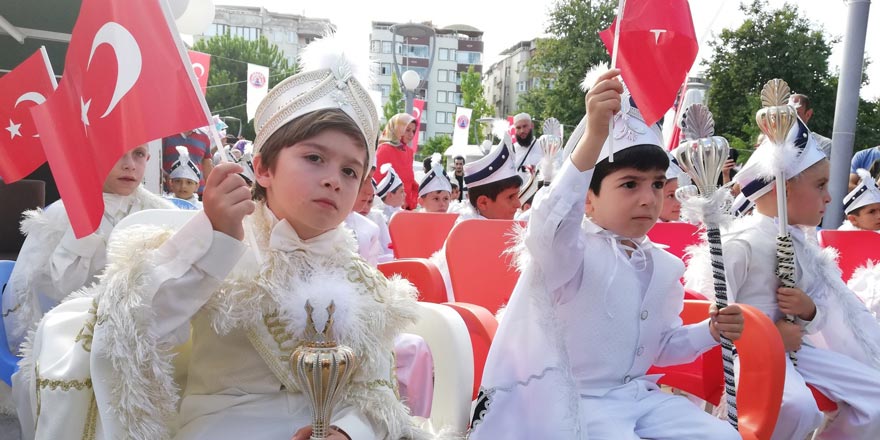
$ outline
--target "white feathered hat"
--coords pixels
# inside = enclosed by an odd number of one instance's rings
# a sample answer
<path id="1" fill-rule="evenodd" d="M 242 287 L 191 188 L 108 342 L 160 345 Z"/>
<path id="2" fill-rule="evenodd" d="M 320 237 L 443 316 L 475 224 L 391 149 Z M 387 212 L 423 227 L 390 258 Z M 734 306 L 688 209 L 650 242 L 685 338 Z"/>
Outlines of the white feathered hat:
<path id="1" fill-rule="evenodd" d="M 191 161 L 188 149 L 184 145 L 175 147 L 179 154 L 178 159 L 172 164 L 169 175 L 171 179 L 182 178 L 197 182 L 199 182 L 201 178 L 201 173 L 196 165 Z"/>
<path id="2" fill-rule="evenodd" d="M 286 79 L 271 89 L 255 111 L 254 126 L 257 133 L 253 152 L 258 153 L 269 137 L 287 123 L 305 114 L 324 109 L 340 109 L 353 119 L 360 129 L 368 147 L 368 164 L 373 163 L 379 126 L 379 120 L 376 106 L 367 90 L 370 83 L 370 61 L 355 62 L 352 57 L 362 51 L 347 47 L 341 39 L 331 35 L 313 41 L 304 49 L 300 57 L 301 72 Z"/>
<path id="3" fill-rule="evenodd" d="M 864 169 L 858 169 L 857 172 L 860 178 L 859 184 L 849 193 L 843 198 L 844 209 L 845 213 L 849 214 L 853 211 L 865 206 L 873 204 L 880 203 L 880 190 L 876 182 L 868 171 Z"/>
<path id="4" fill-rule="evenodd" d="M 376 196 L 381 198 L 404 184 L 401 179 L 390 163 L 385 163 L 380 168 L 380 173 L 384 174 L 384 176 L 377 184 Z"/>
<path id="5" fill-rule="evenodd" d="M 451 193 L 452 189 L 449 178 L 442 164 L 442 157 L 440 153 L 433 153 L 431 160 L 431 168 L 425 175 L 421 181 L 419 187 L 419 198 L 435 191 L 446 191 Z"/>

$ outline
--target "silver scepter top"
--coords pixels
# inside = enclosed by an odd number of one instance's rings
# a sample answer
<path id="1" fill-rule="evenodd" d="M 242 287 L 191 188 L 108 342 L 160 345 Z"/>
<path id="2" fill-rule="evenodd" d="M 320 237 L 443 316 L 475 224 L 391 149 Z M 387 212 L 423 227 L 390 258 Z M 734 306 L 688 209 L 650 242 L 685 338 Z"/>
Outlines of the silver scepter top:
<path id="1" fill-rule="evenodd" d="M 706 105 L 696 103 L 688 107 L 684 112 L 681 119 L 681 129 L 686 139 L 673 152 L 680 165 L 691 178 L 703 197 L 709 197 L 716 191 L 718 179 L 721 173 L 723 165 L 729 156 L 729 144 L 725 138 L 718 136 L 714 136 L 714 118 Z"/>

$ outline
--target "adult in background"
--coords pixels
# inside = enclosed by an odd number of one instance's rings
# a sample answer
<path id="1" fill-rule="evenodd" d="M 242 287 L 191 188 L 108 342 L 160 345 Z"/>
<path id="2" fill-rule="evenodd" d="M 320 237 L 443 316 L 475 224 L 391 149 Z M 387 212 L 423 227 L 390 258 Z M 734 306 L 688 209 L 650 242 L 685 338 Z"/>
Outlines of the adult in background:
<path id="1" fill-rule="evenodd" d="M 803 94 L 795 94 L 790 96 L 789 100 L 789 104 L 796 109 L 799 118 L 809 127 L 809 122 L 813 115 L 813 109 L 809 97 Z M 809 135 L 814 138 L 817 143 L 820 150 L 824 153 L 826 157 L 830 159 L 832 140 L 811 130 Z"/>
<path id="2" fill-rule="evenodd" d="M 419 185 L 415 180 L 413 168 L 414 152 L 409 146 L 415 134 L 416 125 L 414 116 L 404 113 L 400 113 L 393 116 L 388 122 L 379 140 L 379 145 L 376 155 L 376 162 L 377 170 L 374 174 L 374 179 L 378 182 L 385 176 L 381 171 L 383 164 L 390 163 L 402 181 L 406 197 L 404 208 L 410 210 L 414 209 L 418 204 Z"/>
<path id="3" fill-rule="evenodd" d="M 857 174 L 857 169 L 862 169 L 869 170 L 872 175 L 875 179 L 878 177 L 878 173 L 874 165 L 880 163 L 880 145 L 859 151 L 854 154 L 851 160 L 851 167 L 849 187 L 849 191 L 851 191 L 858 185 L 860 178 Z"/>
<path id="4" fill-rule="evenodd" d="M 204 189 L 205 180 L 213 168 L 211 149 L 211 142 L 208 135 L 198 130 L 190 130 L 179 134 L 163 138 L 163 158 L 162 156 L 163 175 L 167 184 L 171 184 L 169 174 L 173 165 L 178 159 L 179 154 L 175 147 L 179 146 L 183 146 L 188 149 L 191 161 L 196 165 L 201 174 L 201 179 L 199 183 L 198 194 L 201 195 Z"/>
<path id="5" fill-rule="evenodd" d="M 454 157 L 454 179 L 456 179 L 458 185 L 459 191 L 457 199 L 460 203 L 463 201 L 466 188 L 464 181 L 464 172 L 465 158 L 460 155 Z"/>
<path id="6" fill-rule="evenodd" d="M 543 156 L 543 152 L 536 142 L 537 139 L 533 132 L 533 124 L 531 116 L 527 113 L 520 113 L 514 116 L 515 140 L 513 148 L 514 152 L 516 169 L 523 181 L 527 181 L 529 177 L 526 167 L 537 167 Z"/>

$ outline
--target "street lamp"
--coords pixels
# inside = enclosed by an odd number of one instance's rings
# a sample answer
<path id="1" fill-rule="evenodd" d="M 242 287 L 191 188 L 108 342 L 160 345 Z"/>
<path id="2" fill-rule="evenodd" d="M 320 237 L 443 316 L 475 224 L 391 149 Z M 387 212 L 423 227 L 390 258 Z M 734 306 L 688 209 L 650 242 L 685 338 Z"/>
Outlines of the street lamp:
<path id="1" fill-rule="evenodd" d="M 412 114 L 414 98 L 416 90 L 420 83 L 421 79 L 418 73 L 412 70 L 406 70 L 401 76 L 401 82 L 404 88 L 405 100 L 405 112 L 408 114 Z"/>
<path id="2" fill-rule="evenodd" d="M 412 114 L 415 92 L 422 80 L 429 80 L 431 68 L 434 57 L 435 43 L 435 32 L 432 27 L 416 23 L 393 24 L 390 28 L 392 35 L 392 50 L 394 70 L 401 83 L 406 100 L 405 110 L 407 114 Z M 428 55 L 426 66 L 418 66 L 413 63 L 410 56 L 406 56 L 406 62 L 403 68 L 414 67 L 426 67 L 425 78 L 421 78 L 417 71 L 409 70 L 401 73 L 401 66 L 398 60 L 397 41 L 397 36 L 402 37 L 404 45 L 415 43 L 428 46 Z M 419 61 L 417 64 L 426 64 Z"/>

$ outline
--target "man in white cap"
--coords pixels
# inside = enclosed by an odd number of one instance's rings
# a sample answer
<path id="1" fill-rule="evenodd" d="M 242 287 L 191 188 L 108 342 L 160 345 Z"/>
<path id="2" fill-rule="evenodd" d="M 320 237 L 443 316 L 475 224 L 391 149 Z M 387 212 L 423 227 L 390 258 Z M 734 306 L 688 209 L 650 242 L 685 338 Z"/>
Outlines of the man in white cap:
<path id="1" fill-rule="evenodd" d="M 201 173 L 195 163 L 190 160 L 189 151 L 184 145 L 176 147 L 179 154 L 178 158 L 172 165 L 169 173 L 171 181 L 170 186 L 173 197 L 188 202 L 198 209 L 202 208 L 202 204 L 196 192 L 197 192 L 201 178 Z"/>
<path id="2" fill-rule="evenodd" d="M 513 146 L 513 151 L 515 158 L 515 168 L 518 173 L 525 173 L 527 167 L 536 167 L 543 157 L 543 153 L 540 147 L 536 145 L 537 139 L 534 135 L 532 117 L 527 113 L 520 113 L 514 116 L 515 142 Z M 525 181 L 527 179 L 521 175 Z"/>

